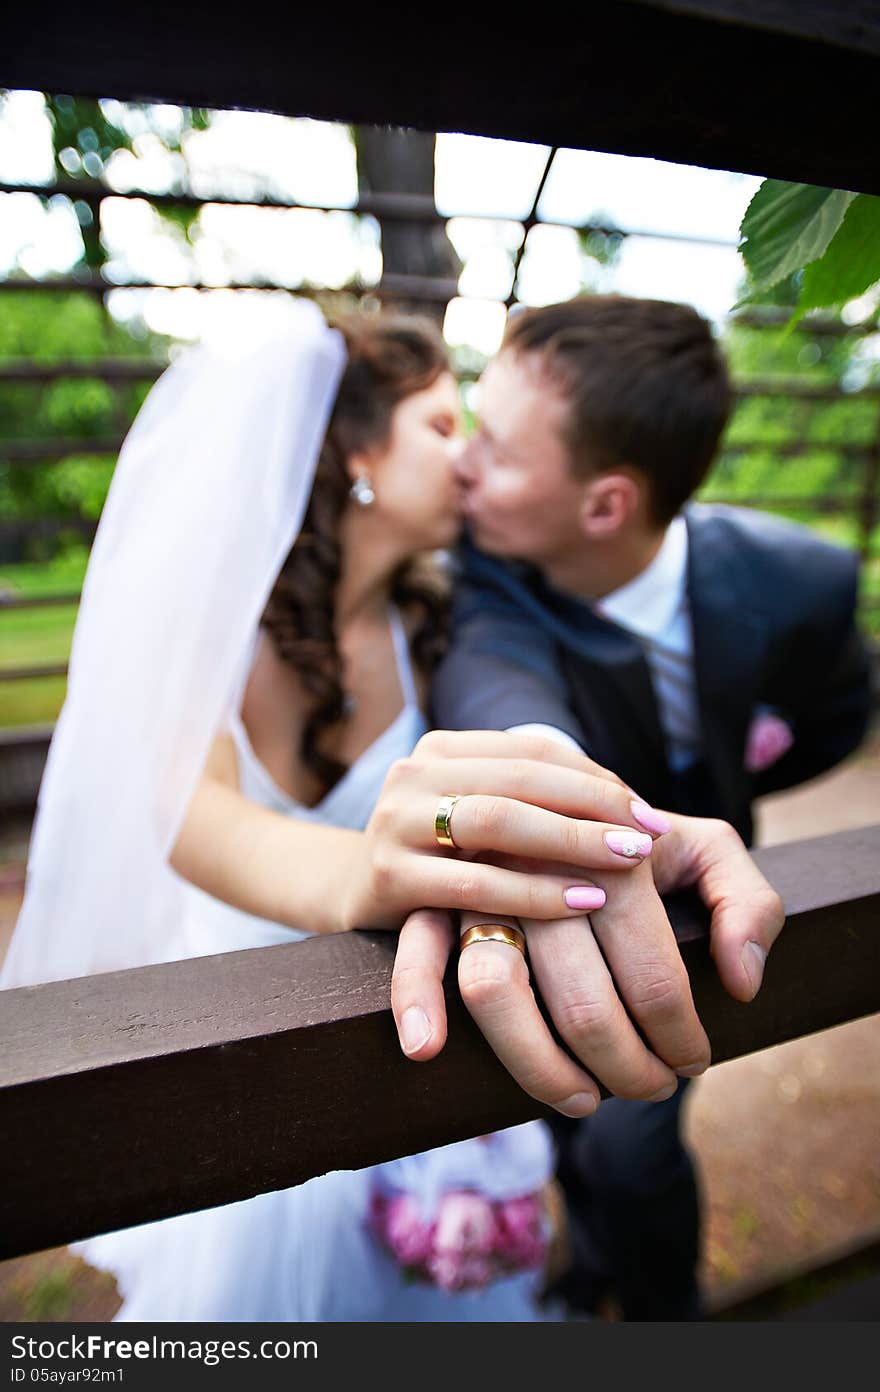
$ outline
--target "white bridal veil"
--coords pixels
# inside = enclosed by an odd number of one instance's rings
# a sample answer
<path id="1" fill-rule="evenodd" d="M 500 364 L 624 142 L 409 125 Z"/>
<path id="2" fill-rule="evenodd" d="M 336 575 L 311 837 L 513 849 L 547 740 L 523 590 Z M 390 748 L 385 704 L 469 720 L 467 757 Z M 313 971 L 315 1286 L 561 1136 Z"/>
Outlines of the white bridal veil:
<path id="1" fill-rule="evenodd" d="M 185 887 L 166 862 L 215 734 L 242 687 L 256 629 L 271 588 L 302 523 L 318 455 L 345 360 L 344 342 L 312 303 L 293 301 L 258 342 L 191 349 L 168 369 L 151 391 L 123 446 L 92 550 L 75 630 L 66 698 L 50 747 L 31 844 L 24 902 L 0 979 L 5 988 L 165 960 Z"/>

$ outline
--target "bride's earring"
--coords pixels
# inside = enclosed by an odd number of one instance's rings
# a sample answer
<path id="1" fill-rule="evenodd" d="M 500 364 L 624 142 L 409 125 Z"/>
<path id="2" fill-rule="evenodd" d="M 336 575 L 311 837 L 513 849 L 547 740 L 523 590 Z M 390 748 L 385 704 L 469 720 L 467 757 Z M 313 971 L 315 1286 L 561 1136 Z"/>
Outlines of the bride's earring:
<path id="1" fill-rule="evenodd" d="M 350 490 L 350 495 L 357 504 L 363 507 L 369 507 L 375 501 L 375 494 L 368 476 L 364 475 L 355 479 Z"/>

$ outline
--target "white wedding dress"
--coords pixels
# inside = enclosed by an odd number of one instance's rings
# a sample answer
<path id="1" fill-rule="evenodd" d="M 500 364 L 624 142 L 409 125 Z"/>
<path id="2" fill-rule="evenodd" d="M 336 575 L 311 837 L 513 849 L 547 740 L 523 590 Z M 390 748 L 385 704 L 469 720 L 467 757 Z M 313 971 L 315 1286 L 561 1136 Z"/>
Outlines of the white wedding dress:
<path id="1" fill-rule="evenodd" d="M 502 1197 L 539 1188 L 553 1170 L 549 1128 L 536 1121 L 495 1134 L 491 1139 L 466 1141 L 366 1170 L 329 1173 L 292 1188 L 86 1240 L 73 1246 L 89 1263 L 114 1273 L 123 1302 L 117 1321 L 528 1321 L 560 1317 L 536 1304 L 539 1273 L 525 1271 L 477 1290 L 448 1293 L 434 1286 L 407 1281 L 394 1258 L 381 1247 L 366 1225 L 369 1197 L 376 1176 L 427 1197 L 441 1187 L 475 1187 Z M 418 704 L 404 628 L 396 609 L 391 616 L 404 705 L 400 713 L 315 808 L 303 807 L 281 790 L 255 755 L 240 717 L 232 720 L 241 789 L 251 800 L 292 817 L 356 829 L 364 828 L 392 762 L 410 753 L 427 726 Z M 187 885 L 187 907 L 174 957 L 183 958 L 274 944 L 308 936 L 241 912 Z"/>

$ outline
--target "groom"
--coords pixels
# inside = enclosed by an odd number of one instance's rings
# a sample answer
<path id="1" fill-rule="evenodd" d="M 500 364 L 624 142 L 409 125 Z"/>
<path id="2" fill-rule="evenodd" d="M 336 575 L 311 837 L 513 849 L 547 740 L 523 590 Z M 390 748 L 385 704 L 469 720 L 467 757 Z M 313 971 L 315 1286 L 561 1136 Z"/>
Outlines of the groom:
<path id="1" fill-rule="evenodd" d="M 852 555 L 789 523 L 755 512 L 689 502 L 710 469 L 731 406 L 727 369 L 706 322 L 688 306 L 609 295 L 513 312 L 500 353 L 481 380 L 479 424 L 459 463 L 468 526 L 459 551 L 452 644 L 433 685 L 433 724 L 442 729 L 542 727 L 615 772 L 652 806 L 730 822 L 749 843 L 753 798 L 813 777 L 837 763 L 860 743 L 870 706 L 868 661 L 854 622 L 858 565 Z M 686 1079 L 667 1102 L 609 1099 L 585 1121 L 554 1120 L 573 1238 L 574 1263 L 559 1292 L 576 1308 L 590 1309 L 610 1292 L 628 1319 L 698 1319 L 701 1309 L 695 1274 L 699 1245 L 699 1206 L 693 1167 L 678 1131 Z M 759 951 L 751 967 L 758 985 L 763 967 Z"/>

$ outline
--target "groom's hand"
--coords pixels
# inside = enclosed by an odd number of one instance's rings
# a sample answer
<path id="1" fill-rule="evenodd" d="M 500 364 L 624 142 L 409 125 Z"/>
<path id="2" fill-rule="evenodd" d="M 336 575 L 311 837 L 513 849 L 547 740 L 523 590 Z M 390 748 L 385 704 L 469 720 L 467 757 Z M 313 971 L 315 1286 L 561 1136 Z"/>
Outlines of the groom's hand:
<path id="1" fill-rule="evenodd" d="M 724 988 L 737 1000 L 750 1002 L 760 989 L 767 956 L 785 922 L 783 902 L 758 868 L 737 832 L 725 821 L 669 815 L 673 832 L 656 843 L 652 866 L 657 892 L 663 894 L 690 887 L 696 888 L 710 912 L 710 950 Z"/>
<path id="2" fill-rule="evenodd" d="M 725 988 L 739 1000 L 751 1000 L 760 983 L 760 968 L 784 921 L 781 901 L 758 870 L 740 838 L 726 823 L 671 815 L 672 831 L 658 838 L 651 861 L 629 873 L 601 877 L 607 904 L 588 918 L 525 922 L 531 973 L 558 1032 L 583 1068 L 556 1044 L 536 1004 L 526 962 L 515 949 L 494 941 L 471 946 L 461 955 L 459 977 L 465 1002 L 492 1047 L 526 1092 L 568 1114 L 588 1115 L 601 1096 L 592 1075 L 617 1095 L 659 1100 L 676 1089 L 675 1072 L 690 1076 L 702 1072 L 710 1061 L 709 1041 L 696 1015 L 687 978 L 659 893 L 694 885 L 711 911 L 711 950 Z M 446 1022 L 441 979 L 455 936 L 450 915 L 426 910 L 410 916 L 401 933 L 392 987 L 392 1004 L 404 1051 L 420 1062 L 436 1056 L 446 1040 Z"/>

